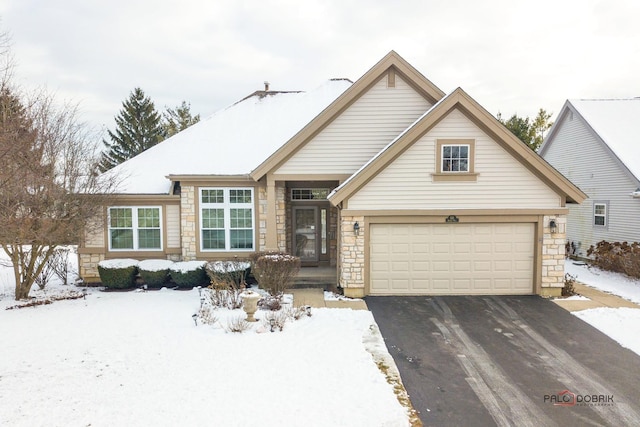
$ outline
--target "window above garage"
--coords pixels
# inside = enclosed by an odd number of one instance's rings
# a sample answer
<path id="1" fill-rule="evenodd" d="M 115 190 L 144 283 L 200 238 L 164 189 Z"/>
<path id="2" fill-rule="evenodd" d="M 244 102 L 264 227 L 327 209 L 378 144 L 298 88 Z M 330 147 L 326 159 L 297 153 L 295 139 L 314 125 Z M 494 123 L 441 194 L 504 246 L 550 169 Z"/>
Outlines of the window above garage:
<path id="1" fill-rule="evenodd" d="M 471 139 L 438 139 L 436 142 L 436 170 L 433 174 L 433 181 L 476 181 L 478 175 L 474 172 L 475 148 L 475 140 Z"/>

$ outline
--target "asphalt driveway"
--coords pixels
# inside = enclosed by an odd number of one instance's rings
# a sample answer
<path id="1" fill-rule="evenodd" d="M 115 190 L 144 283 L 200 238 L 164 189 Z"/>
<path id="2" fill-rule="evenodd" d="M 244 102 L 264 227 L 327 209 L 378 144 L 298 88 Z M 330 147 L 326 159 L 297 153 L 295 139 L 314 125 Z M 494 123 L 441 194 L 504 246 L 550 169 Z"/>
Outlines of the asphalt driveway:
<path id="1" fill-rule="evenodd" d="M 389 350 L 399 369 L 406 388 L 425 426 L 574 426 L 605 426 L 640 425 L 640 356 L 620 346 L 608 337 L 550 301 L 537 296 L 457 296 L 453 297 L 367 297 L 366 302 L 377 322 Z"/>

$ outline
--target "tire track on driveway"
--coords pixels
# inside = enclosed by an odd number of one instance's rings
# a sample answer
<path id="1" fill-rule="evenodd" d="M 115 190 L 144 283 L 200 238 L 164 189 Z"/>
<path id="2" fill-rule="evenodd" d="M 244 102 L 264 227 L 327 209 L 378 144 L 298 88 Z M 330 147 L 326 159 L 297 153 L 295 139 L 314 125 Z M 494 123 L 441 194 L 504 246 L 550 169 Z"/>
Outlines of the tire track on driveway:
<path id="1" fill-rule="evenodd" d="M 640 414 L 624 399 L 623 395 L 608 384 L 597 373 L 580 363 L 564 350 L 554 345 L 535 330 L 514 310 L 501 299 L 494 297 L 482 298 L 490 309 L 488 311 L 495 321 L 512 331 L 514 344 L 522 347 L 529 354 L 536 355 L 545 367 L 545 370 L 555 376 L 567 389 L 579 393 L 584 390 L 588 394 L 594 393 L 615 396 L 615 404 L 610 406 L 598 405 L 588 407 L 612 425 L 637 425 L 640 419 Z"/>
<path id="2" fill-rule="evenodd" d="M 432 299 L 432 307 L 443 317 L 443 323 L 433 316 L 429 319 L 442 332 L 443 336 L 449 343 L 456 354 L 456 359 L 467 375 L 467 382 L 494 420 L 498 426 L 553 426 L 557 425 L 526 395 L 492 359 L 490 355 L 462 329 L 449 307 L 442 298 L 436 297 Z"/>

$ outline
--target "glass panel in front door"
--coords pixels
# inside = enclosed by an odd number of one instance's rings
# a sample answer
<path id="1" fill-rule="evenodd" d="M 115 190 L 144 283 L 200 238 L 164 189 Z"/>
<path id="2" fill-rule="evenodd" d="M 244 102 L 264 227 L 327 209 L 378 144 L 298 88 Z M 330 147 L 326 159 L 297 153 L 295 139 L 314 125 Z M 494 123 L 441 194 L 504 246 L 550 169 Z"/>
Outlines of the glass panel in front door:
<path id="1" fill-rule="evenodd" d="M 317 242 L 317 207 L 298 207 L 294 209 L 294 220 L 295 228 L 294 239 L 295 255 L 300 257 L 301 261 L 318 261 Z"/>

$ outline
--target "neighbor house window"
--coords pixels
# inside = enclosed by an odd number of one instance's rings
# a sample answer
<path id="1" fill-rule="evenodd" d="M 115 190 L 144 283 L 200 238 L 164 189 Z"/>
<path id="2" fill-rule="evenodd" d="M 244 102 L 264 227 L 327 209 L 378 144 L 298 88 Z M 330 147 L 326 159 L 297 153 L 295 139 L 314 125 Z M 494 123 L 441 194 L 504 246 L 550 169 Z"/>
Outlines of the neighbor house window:
<path id="1" fill-rule="evenodd" d="M 606 203 L 594 203 L 594 225 L 598 226 L 607 227 L 607 213 L 608 207 Z"/>
<path id="2" fill-rule="evenodd" d="M 109 246 L 110 250 L 162 250 L 161 215 L 161 207 L 149 207 L 113 207 L 109 208 Z"/>
<path id="3" fill-rule="evenodd" d="M 474 172 L 474 157 L 475 141 L 468 139 L 443 139 L 437 140 L 436 149 L 436 170 L 433 176 L 435 181 L 476 181 L 476 175 Z"/>
<path id="4" fill-rule="evenodd" d="M 250 250 L 254 250 L 254 223 L 253 219 L 254 205 L 253 188 L 201 188 L 200 193 L 200 203 L 201 249 L 205 251 Z"/>

